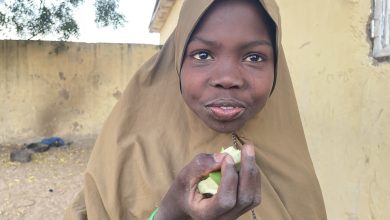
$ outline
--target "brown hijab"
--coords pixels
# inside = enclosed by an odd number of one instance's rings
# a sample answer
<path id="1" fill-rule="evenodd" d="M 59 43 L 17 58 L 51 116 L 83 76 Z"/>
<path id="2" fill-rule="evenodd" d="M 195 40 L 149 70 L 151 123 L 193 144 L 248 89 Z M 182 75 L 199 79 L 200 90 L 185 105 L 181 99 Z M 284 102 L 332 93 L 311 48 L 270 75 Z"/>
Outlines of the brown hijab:
<path id="1" fill-rule="evenodd" d="M 232 139 L 230 134 L 219 133 L 207 127 L 186 105 L 182 99 L 179 87 L 179 76 L 185 46 L 194 28 L 202 15 L 212 3 L 212 0 L 188 0 L 184 2 L 177 27 L 160 52 L 143 65 L 129 83 L 122 97 L 107 120 L 92 152 L 85 176 L 84 188 L 66 212 L 65 219 L 147 219 L 166 193 L 178 172 L 198 153 L 217 153 L 221 147 L 232 145 Z M 268 220 L 303 219 L 311 220 L 326 219 L 326 215 L 321 192 L 308 151 L 288 69 L 281 44 L 280 16 L 274 0 L 262 0 L 261 3 L 277 25 L 276 51 L 277 57 L 277 77 L 276 86 L 265 108 L 237 132 L 238 136 L 254 143 L 257 162 L 261 170 L 262 192 L 262 202 L 255 210 L 258 219 Z M 250 212 L 239 219 L 251 219 Z"/>

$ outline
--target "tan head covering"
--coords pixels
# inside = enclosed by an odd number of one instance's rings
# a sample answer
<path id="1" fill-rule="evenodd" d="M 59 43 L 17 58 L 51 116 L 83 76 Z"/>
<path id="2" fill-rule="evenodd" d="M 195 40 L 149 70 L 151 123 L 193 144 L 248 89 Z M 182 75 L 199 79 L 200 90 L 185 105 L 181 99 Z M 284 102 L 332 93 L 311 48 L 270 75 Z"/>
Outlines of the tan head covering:
<path id="1" fill-rule="evenodd" d="M 213 1 L 209 0 L 186 0 L 180 15 L 178 26 L 160 52 L 147 62 L 135 75 L 127 87 L 122 97 L 107 120 L 94 148 L 86 172 L 84 189 L 67 211 L 65 219 L 87 219 L 146 219 L 159 204 L 178 172 L 198 153 L 211 153 L 218 152 L 221 146 L 233 145 L 230 134 L 217 133 L 206 126 L 186 105 L 182 99 L 179 88 L 179 73 L 186 44 L 197 22 Z M 290 78 L 280 39 L 280 22 L 278 9 L 273 0 L 265 0 L 261 3 L 277 25 L 277 78 L 276 87 L 265 108 L 250 121 L 237 133 L 241 138 L 249 140 L 256 146 L 256 159 L 262 173 L 262 204 L 255 209 L 258 219 L 268 220 L 301 219 L 313 220 L 327 218 L 320 189 L 308 151 Z M 249 212 L 240 219 L 251 219 Z"/>

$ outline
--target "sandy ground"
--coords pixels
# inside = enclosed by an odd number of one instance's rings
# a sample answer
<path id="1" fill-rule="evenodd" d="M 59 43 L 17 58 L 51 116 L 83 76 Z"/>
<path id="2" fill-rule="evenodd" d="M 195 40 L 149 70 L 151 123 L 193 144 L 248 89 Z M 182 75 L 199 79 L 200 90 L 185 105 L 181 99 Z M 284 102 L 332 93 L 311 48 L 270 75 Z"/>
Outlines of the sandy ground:
<path id="1" fill-rule="evenodd" d="M 0 220 L 58 220 L 63 218 L 64 211 L 82 187 L 83 175 L 94 141 L 94 137 L 75 139 L 70 146 L 56 148 L 52 148 L 47 152 L 33 154 L 33 160 L 28 163 L 11 162 L 9 158 L 11 151 L 20 147 L 14 144 L 0 144 Z"/>

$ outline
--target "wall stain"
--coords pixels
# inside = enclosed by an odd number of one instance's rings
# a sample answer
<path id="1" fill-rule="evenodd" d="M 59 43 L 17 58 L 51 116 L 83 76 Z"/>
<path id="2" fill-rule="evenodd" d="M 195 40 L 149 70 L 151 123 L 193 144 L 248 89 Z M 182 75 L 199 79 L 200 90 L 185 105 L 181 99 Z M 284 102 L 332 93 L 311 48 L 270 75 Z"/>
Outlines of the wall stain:
<path id="1" fill-rule="evenodd" d="M 63 99 L 68 100 L 70 97 L 69 91 L 68 91 L 65 89 L 61 89 L 58 93 L 60 97 L 65 98 Z"/>
<path id="2" fill-rule="evenodd" d="M 58 73 L 60 80 L 64 80 L 65 82 L 66 78 L 63 72 L 60 72 Z"/>
<path id="3" fill-rule="evenodd" d="M 321 75 L 325 73 L 326 72 L 326 68 L 322 68 L 319 72 L 318 70 L 318 74 Z"/>
<path id="4" fill-rule="evenodd" d="M 370 157 L 367 155 L 365 155 L 365 163 L 367 166 L 370 162 Z"/>
<path id="5" fill-rule="evenodd" d="M 86 112 L 82 109 L 73 108 L 72 106 L 72 110 L 70 110 L 76 114 L 81 115 L 82 115 Z"/>
<path id="6" fill-rule="evenodd" d="M 349 81 L 349 77 L 348 73 L 350 73 L 350 71 L 346 71 L 348 72 L 345 72 L 338 74 L 339 81 L 340 80 L 345 83 Z"/>
<path id="7" fill-rule="evenodd" d="M 72 131 L 76 132 L 81 130 L 83 127 L 83 125 L 77 122 L 74 122 L 72 125 Z"/>
<path id="8" fill-rule="evenodd" d="M 381 108 L 375 120 L 376 123 L 380 118 L 384 110 L 384 108 Z"/>
<path id="9" fill-rule="evenodd" d="M 54 134 L 57 129 L 58 124 L 56 122 L 56 117 L 58 113 L 57 109 L 53 108 L 53 106 L 50 106 L 50 103 L 47 103 L 47 107 L 43 109 L 38 112 L 38 120 L 36 124 L 37 128 L 33 129 L 37 131 L 37 135 L 42 136 L 50 136 Z"/>
<path id="10" fill-rule="evenodd" d="M 100 82 L 100 75 L 96 74 L 92 75 L 91 78 L 92 84 L 95 89 L 98 89 Z"/>
<path id="11" fill-rule="evenodd" d="M 32 74 L 32 77 L 35 78 L 40 79 L 42 77 L 38 74 Z"/>
<path id="12" fill-rule="evenodd" d="M 118 90 L 117 90 L 111 95 L 118 100 L 119 100 L 122 95 L 122 92 Z"/>
<path id="13" fill-rule="evenodd" d="M 331 83 L 334 79 L 334 75 L 332 74 L 328 74 L 326 77 L 328 83 Z"/>
<path id="14" fill-rule="evenodd" d="M 308 41 L 304 43 L 298 48 L 301 49 L 311 44 L 311 43 L 312 42 Z"/>

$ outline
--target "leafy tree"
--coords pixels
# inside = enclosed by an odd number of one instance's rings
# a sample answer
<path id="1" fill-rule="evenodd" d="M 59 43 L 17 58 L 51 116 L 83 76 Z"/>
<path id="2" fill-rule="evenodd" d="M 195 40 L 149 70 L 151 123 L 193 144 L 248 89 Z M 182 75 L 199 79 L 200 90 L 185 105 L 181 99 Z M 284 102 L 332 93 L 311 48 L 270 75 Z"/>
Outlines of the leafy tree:
<path id="1" fill-rule="evenodd" d="M 66 40 L 72 36 L 79 37 L 79 27 L 73 16 L 75 9 L 83 3 L 83 0 L 26 0 L 0 0 L 0 32 L 15 32 L 21 39 L 32 39 L 46 36 L 50 34 L 54 34 L 58 36 L 59 40 Z M 104 27 L 111 26 L 115 28 L 122 26 L 126 21 L 124 15 L 120 14 L 117 10 L 119 6 L 119 0 L 95 0 L 95 23 L 100 27 Z"/>

